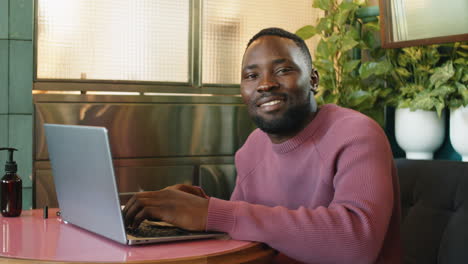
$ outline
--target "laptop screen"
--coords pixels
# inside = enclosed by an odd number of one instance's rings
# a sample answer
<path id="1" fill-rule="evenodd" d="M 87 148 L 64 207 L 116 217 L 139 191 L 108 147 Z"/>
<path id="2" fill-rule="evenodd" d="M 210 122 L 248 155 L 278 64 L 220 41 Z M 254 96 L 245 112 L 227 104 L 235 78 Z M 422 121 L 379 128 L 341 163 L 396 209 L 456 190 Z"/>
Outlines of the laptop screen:
<path id="1" fill-rule="evenodd" d="M 121 212 L 110 147 L 106 128 L 100 127 L 66 125 L 44 124 L 50 160 L 62 219 L 68 222 L 121 243 L 126 243 L 126 236 Z"/>

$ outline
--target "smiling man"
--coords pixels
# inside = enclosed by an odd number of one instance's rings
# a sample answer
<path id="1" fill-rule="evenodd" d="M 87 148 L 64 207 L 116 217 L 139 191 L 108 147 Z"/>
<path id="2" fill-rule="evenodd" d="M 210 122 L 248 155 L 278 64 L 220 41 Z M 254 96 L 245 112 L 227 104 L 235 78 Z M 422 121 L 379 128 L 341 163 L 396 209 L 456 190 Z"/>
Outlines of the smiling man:
<path id="1" fill-rule="evenodd" d="M 401 256 L 399 228 L 400 210 L 398 183 L 392 155 L 386 136 L 376 123 L 360 113 L 334 105 L 324 105 L 318 108 L 314 98 L 319 79 L 304 41 L 292 33 L 276 28 L 268 28 L 257 33 L 249 42 L 242 61 L 241 93 L 250 115 L 259 128 L 253 132 L 236 155 L 237 182 L 230 201 L 206 197 L 199 188 L 182 185 L 167 188 L 161 191 L 137 194 L 129 202 L 124 211 L 126 223 L 135 226 L 147 218 L 157 218 L 190 230 L 209 230 L 227 232 L 234 239 L 264 242 L 279 251 L 276 263 L 401 263 Z"/>
<path id="2" fill-rule="evenodd" d="M 262 31 L 251 40 L 245 53 L 242 66 L 241 89 L 242 98 L 248 107 L 249 113 L 258 127 L 269 135 L 273 143 L 279 143 L 290 138 L 307 125 L 314 118 L 317 108 L 313 95 L 318 83 L 318 73 L 312 69 L 310 55 L 306 46 L 301 47 L 291 39 L 276 36 L 266 35 L 261 38 L 259 34 L 263 34 L 267 31 Z"/>

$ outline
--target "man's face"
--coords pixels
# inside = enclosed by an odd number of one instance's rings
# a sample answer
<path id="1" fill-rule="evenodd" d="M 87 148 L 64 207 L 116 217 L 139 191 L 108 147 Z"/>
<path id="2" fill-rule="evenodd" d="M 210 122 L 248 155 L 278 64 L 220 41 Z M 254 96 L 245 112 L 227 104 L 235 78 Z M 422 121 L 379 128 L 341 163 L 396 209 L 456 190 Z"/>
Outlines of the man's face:
<path id="1" fill-rule="evenodd" d="M 296 132 L 303 126 L 310 115 L 312 111 L 311 100 L 314 100 L 311 90 L 312 84 L 311 73 L 304 57 L 299 47 L 295 44 L 293 40 L 276 36 L 262 36 L 251 44 L 246 51 L 243 58 L 241 82 L 241 94 L 244 101 L 248 108 L 249 114 L 260 129 L 270 134 L 288 134 Z"/>

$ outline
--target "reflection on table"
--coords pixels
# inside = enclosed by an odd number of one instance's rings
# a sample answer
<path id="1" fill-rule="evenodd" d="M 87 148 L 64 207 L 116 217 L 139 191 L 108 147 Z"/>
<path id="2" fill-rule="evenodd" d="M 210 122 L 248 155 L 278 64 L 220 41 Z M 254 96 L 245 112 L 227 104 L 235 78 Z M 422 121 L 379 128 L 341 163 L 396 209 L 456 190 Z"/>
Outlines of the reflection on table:
<path id="1" fill-rule="evenodd" d="M 10 263 L 26 263 L 25 260 L 43 261 L 78 262 L 107 262 L 160 263 L 177 261 L 177 263 L 220 263 L 226 261 L 230 263 L 268 263 L 274 255 L 274 250 L 260 243 L 253 242 L 232 240 L 225 238 L 155 244 L 136 246 L 128 246 L 117 243 L 69 224 L 65 224 L 61 219 L 56 217 L 57 210 L 49 210 L 49 219 L 43 219 L 43 210 L 34 210 L 24 211 L 20 217 L 12 218 L 0 217 L 1 224 L 0 261 L 8 259 Z"/>

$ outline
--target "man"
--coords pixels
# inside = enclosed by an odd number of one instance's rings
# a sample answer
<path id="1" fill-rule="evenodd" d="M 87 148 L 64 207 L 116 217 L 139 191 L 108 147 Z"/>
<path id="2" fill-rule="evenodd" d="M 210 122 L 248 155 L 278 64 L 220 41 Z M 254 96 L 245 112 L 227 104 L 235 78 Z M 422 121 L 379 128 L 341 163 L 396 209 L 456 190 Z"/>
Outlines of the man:
<path id="1" fill-rule="evenodd" d="M 327 105 L 317 108 L 314 96 L 319 80 L 317 72 L 312 68 L 312 60 L 304 41 L 295 35 L 278 28 L 268 28 L 257 33 L 248 44 L 242 61 L 241 94 L 250 115 L 259 128 L 252 133 L 242 147 L 236 154 L 237 182 L 230 201 L 206 197 L 200 188 L 182 185 L 167 188 L 161 191 L 137 194 L 128 203 L 124 211 L 125 222 L 137 226 L 143 219 L 150 218 L 160 219 L 190 230 L 209 230 L 227 232 L 234 239 L 264 242 L 280 252 L 275 263 L 400 263 L 399 217 L 400 213 L 398 184 L 391 151 L 385 135 L 377 124 L 360 113 L 333 105 Z"/>

